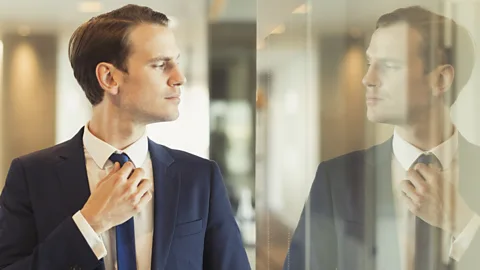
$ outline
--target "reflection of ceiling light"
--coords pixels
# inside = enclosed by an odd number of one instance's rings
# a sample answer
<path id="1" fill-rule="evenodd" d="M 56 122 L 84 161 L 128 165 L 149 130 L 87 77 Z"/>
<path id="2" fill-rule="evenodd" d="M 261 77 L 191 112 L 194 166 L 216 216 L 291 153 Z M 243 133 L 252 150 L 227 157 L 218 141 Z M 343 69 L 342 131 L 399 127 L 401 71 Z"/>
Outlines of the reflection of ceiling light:
<path id="1" fill-rule="evenodd" d="M 30 27 L 26 26 L 20 26 L 17 31 L 19 35 L 25 37 L 29 35 L 30 35 L 31 31 Z"/>
<path id="2" fill-rule="evenodd" d="M 296 14 L 305 14 L 310 10 L 308 9 L 306 4 L 303 4 L 299 6 L 291 13 Z"/>
<path id="3" fill-rule="evenodd" d="M 102 7 L 102 5 L 100 2 L 94 1 L 84 1 L 77 4 L 77 8 L 79 12 L 88 13 L 93 13 L 101 11 Z"/>
<path id="4" fill-rule="evenodd" d="M 278 26 L 270 33 L 273 34 L 281 34 L 285 32 L 285 26 L 282 24 Z"/>
<path id="5" fill-rule="evenodd" d="M 211 0 L 210 2 L 208 14 L 209 18 L 211 21 L 215 21 L 218 20 L 219 16 L 221 16 L 225 9 L 226 3 L 226 1 L 224 0 Z"/>

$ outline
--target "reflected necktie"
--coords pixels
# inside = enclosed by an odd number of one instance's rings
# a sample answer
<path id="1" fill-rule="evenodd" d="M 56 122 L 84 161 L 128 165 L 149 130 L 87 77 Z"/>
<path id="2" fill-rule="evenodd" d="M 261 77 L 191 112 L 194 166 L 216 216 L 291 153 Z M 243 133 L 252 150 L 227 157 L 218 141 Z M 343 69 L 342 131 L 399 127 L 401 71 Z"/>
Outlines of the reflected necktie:
<path id="1" fill-rule="evenodd" d="M 446 269 L 446 266 L 442 262 L 442 230 L 439 228 L 431 225 L 424 221 L 419 217 L 415 217 L 415 232 L 416 230 L 415 239 L 415 270 L 435 270 Z M 431 153 L 427 154 L 423 154 L 414 162 L 413 166 L 419 163 L 428 164 L 426 165 L 432 164 L 441 168 L 443 167 L 440 162 L 434 154 Z"/>
<path id="2" fill-rule="evenodd" d="M 118 270 L 133 270 L 137 269 L 136 264 L 135 238 L 134 227 L 134 218 L 132 217 L 124 223 L 116 226 L 116 246 L 117 256 Z M 118 154 L 114 153 L 109 158 L 113 163 L 118 162 L 122 167 L 128 160 L 129 162 L 129 157 L 125 154 Z"/>

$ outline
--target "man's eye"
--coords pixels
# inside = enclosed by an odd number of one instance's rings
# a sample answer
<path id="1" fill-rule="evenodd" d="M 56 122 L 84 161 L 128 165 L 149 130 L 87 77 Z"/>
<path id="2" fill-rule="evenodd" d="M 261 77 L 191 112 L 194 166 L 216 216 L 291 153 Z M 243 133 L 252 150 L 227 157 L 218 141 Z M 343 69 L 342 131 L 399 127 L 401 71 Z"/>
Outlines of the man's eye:
<path id="1" fill-rule="evenodd" d="M 161 64 L 156 64 L 152 66 L 155 68 L 165 68 L 166 64 L 167 63 L 159 63 Z"/>
<path id="2" fill-rule="evenodd" d="M 400 68 L 398 65 L 386 65 L 386 68 L 391 69 L 392 69 L 396 70 Z"/>

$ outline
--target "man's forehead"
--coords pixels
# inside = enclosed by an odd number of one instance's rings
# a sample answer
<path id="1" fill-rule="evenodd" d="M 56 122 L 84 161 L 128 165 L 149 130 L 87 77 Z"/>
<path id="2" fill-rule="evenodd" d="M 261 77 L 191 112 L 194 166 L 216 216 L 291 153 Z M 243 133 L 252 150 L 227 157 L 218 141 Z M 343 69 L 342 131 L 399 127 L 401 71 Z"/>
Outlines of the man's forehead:
<path id="1" fill-rule="evenodd" d="M 421 37 L 418 32 L 410 27 L 405 23 L 398 23 L 391 25 L 378 28 L 372 35 L 369 46 L 366 52 L 368 56 L 389 56 L 406 57 L 409 55 L 416 54 L 420 46 Z"/>
<path id="2" fill-rule="evenodd" d="M 151 24 L 143 24 L 134 28 L 131 32 L 129 36 L 129 40 L 131 47 L 131 52 L 136 53 L 148 55 L 161 56 L 173 58 L 177 58 L 179 51 L 173 31 L 169 28 L 164 26 Z"/>

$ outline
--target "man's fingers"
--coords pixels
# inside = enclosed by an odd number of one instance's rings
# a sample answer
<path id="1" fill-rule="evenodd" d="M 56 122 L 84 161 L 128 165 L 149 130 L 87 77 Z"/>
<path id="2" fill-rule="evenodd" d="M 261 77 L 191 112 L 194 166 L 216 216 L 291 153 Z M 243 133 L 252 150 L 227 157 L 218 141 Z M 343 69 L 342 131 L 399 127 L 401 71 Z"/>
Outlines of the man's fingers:
<path id="1" fill-rule="evenodd" d="M 147 179 L 142 179 L 138 186 L 139 187 L 135 186 L 134 192 L 132 193 L 130 198 L 133 205 L 134 204 L 135 205 L 139 203 L 140 200 L 144 195 L 147 192 L 152 188 L 152 181 Z"/>
<path id="2" fill-rule="evenodd" d="M 117 172 L 121 167 L 120 168 L 120 164 L 119 162 L 115 162 L 114 166 L 111 172 L 111 174 L 113 174 Z"/>
<path id="3" fill-rule="evenodd" d="M 141 197 L 152 188 L 153 184 L 151 180 L 147 179 L 142 179 L 141 183 L 139 185 L 137 190 L 137 194 Z"/>
<path id="4" fill-rule="evenodd" d="M 103 183 L 107 181 L 107 180 L 111 178 L 111 176 L 115 174 L 120 168 L 120 164 L 117 162 L 115 162 L 113 167 L 109 173 L 108 172 L 107 176 L 102 179 L 98 182 L 96 186 L 98 187 L 99 186 Z"/>
<path id="5" fill-rule="evenodd" d="M 428 189 L 428 185 L 424 178 L 414 169 L 410 169 L 407 173 L 408 180 L 412 183 L 415 188 L 415 189 L 418 194 L 423 196 L 427 194 Z"/>
<path id="6" fill-rule="evenodd" d="M 402 193 L 402 200 L 407 204 L 409 211 L 413 213 L 416 216 L 418 216 L 420 211 L 420 206 L 418 205 L 414 202 L 404 193 Z"/>
<path id="7" fill-rule="evenodd" d="M 403 180 L 400 184 L 400 188 L 404 196 L 406 196 L 415 204 L 420 206 L 422 204 L 423 200 L 423 196 L 422 196 L 419 194 L 417 192 L 415 188 L 409 180 Z"/>
<path id="8" fill-rule="evenodd" d="M 428 165 L 420 163 L 417 163 L 414 168 L 421 177 L 425 179 L 426 182 L 432 184 L 438 182 L 439 174 L 441 170 L 438 166 L 432 165 Z"/>
<path id="9" fill-rule="evenodd" d="M 135 168 L 132 162 L 128 161 L 119 169 L 117 173 L 120 178 L 123 179 L 127 179 Z"/>
<path id="10" fill-rule="evenodd" d="M 152 198 L 153 196 L 151 191 L 147 191 L 141 198 L 138 204 L 134 205 L 134 208 L 136 212 L 140 212 Z"/>
<path id="11" fill-rule="evenodd" d="M 142 180 L 144 178 L 145 174 L 145 170 L 141 168 L 136 168 L 132 174 L 128 179 L 133 188 L 136 188 Z"/>

